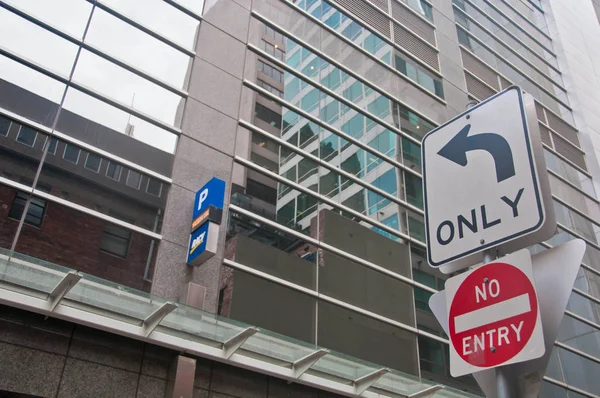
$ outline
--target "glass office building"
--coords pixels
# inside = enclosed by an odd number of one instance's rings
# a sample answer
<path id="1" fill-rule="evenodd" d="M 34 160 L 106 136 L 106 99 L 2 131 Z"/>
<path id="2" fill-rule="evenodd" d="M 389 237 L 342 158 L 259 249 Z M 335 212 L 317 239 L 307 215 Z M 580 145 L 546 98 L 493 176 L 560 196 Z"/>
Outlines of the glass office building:
<path id="1" fill-rule="evenodd" d="M 94 328 L 94 318 L 75 318 L 61 306 L 74 306 L 80 311 L 133 318 L 146 328 L 160 311 L 143 312 L 139 302 L 180 303 L 156 323 L 157 331 L 179 339 L 158 338 L 152 331 L 137 334 L 110 324 L 99 328 L 131 339 L 201 356 L 195 339 L 186 340 L 204 320 L 259 327 L 258 337 L 240 346 L 258 365 L 231 356 L 210 358 L 276 377 L 273 362 L 291 369 L 304 356 L 280 352 L 322 347 L 330 352 L 298 383 L 348 396 L 358 396 L 371 371 L 392 370 L 389 376 L 377 375 L 365 394 L 404 396 L 434 386 L 433 397 L 482 395 L 472 377 L 452 378 L 449 373 L 448 340 L 427 306 L 430 295 L 443 288 L 446 276 L 431 268 L 426 261 L 420 142 L 426 133 L 463 111 L 470 100 L 481 101 L 515 84 L 534 97 L 559 228 L 555 237 L 530 249 L 533 254 L 578 237 L 587 241 L 587 249 L 541 389 L 540 397 L 600 397 L 600 263 L 598 190 L 600 141 L 598 55 L 600 24 L 592 0 L 578 0 L 576 8 L 561 0 L 215 0 L 149 0 L 142 3 L 132 0 L 1 0 L 0 5 L 0 307 L 8 315 L 0 319 L 7 331 L 15 324 L 29 326 L 29 313 L 49 314 L 10 293 L 52 285 L 41 274 L 77 271 L 87 282 L 113 289 L 107 300 L 90 292 L 67 293 L 50 307 L 60 319 Z M 76 327 L 67 348 L 62 359 L 49 360 L 44 387 L 19 380 L 11 364 L 0 368 L 0 393 L 40 396 L 77 396 L 68 374 L 105 372 L 86 367 L 81 358 L 125 372 L 135 372 L 117 360 L 106 364 L 80 345 Z M 217 254 L 198 268 L 185 265 L 195 191 L 215 175 L 228 183 Z M 19 358 L 57 349 L 58 342 L 37 347 L 0 332 L 0 356 Z M 230 341 L 216 328 L 199 337 L 227 349 Z M 238 392 L 213 391 L 249 397 L 251 387 L 244 384 Z M 143 387 L 144 359 L 140 359 L 137 392 Z M 20 364 L 30 381 L 43 376 Z M 37 270 L 25 279 L 19 267 Z M 31 338 L 45 340 L 45 332 L 34 331 Z M 136 296 L 136 305 L 121 301 Z M 102 346 L 113 344 L 109 333 Z M 53 366 L 66 369 L 54 376 Z"/>

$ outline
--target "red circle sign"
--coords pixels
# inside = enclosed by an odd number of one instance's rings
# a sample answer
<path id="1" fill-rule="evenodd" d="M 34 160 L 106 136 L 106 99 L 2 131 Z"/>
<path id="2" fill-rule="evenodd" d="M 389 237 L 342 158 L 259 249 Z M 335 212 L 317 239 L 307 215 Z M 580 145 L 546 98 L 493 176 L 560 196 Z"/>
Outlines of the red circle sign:
<path id="1" fill-rule="evenodd" d="M 538 306 L 535 288 L 525 273 L 511 264 L 497 262 L 480 267 L 473 272 L 460 284 L 452 301 L 449 313 L 449 333 L 452 344 L 459 356 L 469 364 L 480 367 L 488 367 L 497 366 L 511 359 L 523 349 L 531 337 L 536 325 Z"/>

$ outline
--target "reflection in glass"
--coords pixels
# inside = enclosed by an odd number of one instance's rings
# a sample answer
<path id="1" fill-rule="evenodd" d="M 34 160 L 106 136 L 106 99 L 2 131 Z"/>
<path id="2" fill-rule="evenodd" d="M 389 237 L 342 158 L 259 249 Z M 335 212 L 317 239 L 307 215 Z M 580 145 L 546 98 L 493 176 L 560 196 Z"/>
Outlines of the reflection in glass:
<path id="1" fill-rule="evenodd" d="M 178 88 L 186 87 L 186 76 L 191 62 L 191 58 L 102 10 L 96 8 L 85 41 L 122 61 L 143 71 Z"/>
<path id="2" fill-rule="evenodd" d="M 144 6 L 140 7 L 138 2 L 134 0 L 105 0 L 102 2 L 113 8 L 144 26 L 149 28 L 167 38 L 191 50 L 194 50 L 196 36 L 199 25 L 198 21 L 165 2 L 160 0 L 148 0 L 144 1 Z"/>
<path id="3" fill-rule="evenodd" d="M 73 77 L 74 81 L 103 94 L 123 104 L 128 105 L 156 119 L 172 125 L 178 125 L 178 110 L 183 101 L 181 97 L 122 68 L 84 49 L 80 55 Z"/>
<path id="4" fill-rule="evenodd" d="M 16 139 L 19 143 L 32 147 L 36 144 L 35 143 L 37 136 L 37 131 L 34 129 L 30 127 L 26 126 L 21 126 Z"/>
<path id="5" fill-rule="evenodd" d="M 41 1 L 37 0 L 3 0 L 7 3 L 53 26 L 66 33 L 70 34 L 75 37 L 81 39 L 82 37 L 92 9 L 92 4 L 86 1 L 74 0 Z"/>
<path id="6" fill-rule="evenodd" d="M 127 159 L 166 175 L 170 175 L 170 167 L 162 159 L 169 156 L 164 152 L 173 153 L 177 139 L 176 135 L 94 98 L 75 89 L 69 87 L 65 100 L 64 106 L 57 126 L 57 130 L 100 148 L 106 149 Z M 156 156 L 147 158 L 141 158 L 127 148 L 137 145 L 131 141 L 138 140 L 157 149 L 153 152 Z M 108 142 L 108 137 L 124 142 L 128 142 L 127 146 L 116 147 Z M 117 138 L 118 133 L 129 138 Z"/>
<path id="7" fill-rule="evenodd" d="M 4 117 L 0 120 L 5 129 L 5 134 L 0 134 L 0 176 L 27 186 L 31 186 L 33 182 L 47 139 L 46 135 L 28 126 L 23 125 L 9 118 Z M 11 192 L 5 198 L 15 194 Z"/>
<path id="8" fill-rule="evenodd" d="M 104 156 L 73 144 L 58 139 L 57 144 L 57 152 L 63 156 L 47 156 L 39 178 L 38 189 L 44 186 L 48 193 L 73 203 L 154 232 L 159 232 L 162 215 L 164 211 L 165 199 L 138 189 L 143 184 L 152 184 L 153 178 Z M 152 148 L 141 143 L 134 141 L 137 145 L 136 151 L 142 153 Z M 121 145 L 118 141 L 114 140 L 113 145 Z M 162 185 L 158 190 L 162 190 Z"/>
<path id="9" fill-rule="evenodd" d="M 65 147 L 64 152 L 63 159 L 74 164 L 77 164 L 79 160 L 80 153 L 80 149 L 76 146 L 71 144 L 66 144 Z"/>
<path id="10" fill-rule="evenodd" d="M 46 126 L 51 126 L 53 122 L 60 102 L 66 86 L 59 82 L 10 59 L 0 55 L 0 107 L 8 110 Z"/>
<path id="11" fill-rule="evenodd" d="M 31 225 L 37 227 L 41 226 L 46 207 L 46 201 L 43 199 L 33 197 L 24 220 L 25 224 Z M 19 191 L 15 196 L 9 211 L 8 217 L 16 220 L 20 220 L 26 205 L 29 195 Z"/>
<path id="12" fill-rule="evenodd" d="M 0 46 L 7 50 L 39 65 L 66 78 L 70 74 L 77 51 L 77 46 L 11 12 L 3 8 L 0 8 Z"/>

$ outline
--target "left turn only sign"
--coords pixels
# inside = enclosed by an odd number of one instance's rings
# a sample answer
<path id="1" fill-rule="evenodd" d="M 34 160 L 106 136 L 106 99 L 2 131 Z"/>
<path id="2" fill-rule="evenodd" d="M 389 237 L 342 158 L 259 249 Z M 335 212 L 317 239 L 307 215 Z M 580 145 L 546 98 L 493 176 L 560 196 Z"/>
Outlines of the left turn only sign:
<path id="1" fill-rule="evenodd" d="M 485 369 L 538 358 L 545 354 L 545 349 L 538 300 L 534 285 L 531 259 L 529 251 L 525 249 L 450 279 L 446 283 L 446 300 L 448 312 L 449 337 L 451 342 L 450 361 L 451 375 L 457 377 Z"/>
<path id="2" fill-rule="evenodd" d="M 424 199 L 428 258 L 430 265 L 437 267 L 453 262 L 458 269 L 481 262 L 481 251 L 493 248 L 501 255 L 515 251 L 550 237 L 556 231 L 552 206 L 547 205 L 550 201 L 549 185 L 536 118 L 533 98 L 522 93 L 518 87 L 512 87 L 481 103 L 427 134 L 424 138 L 422 146 Z M 534 233 L 538 235 L 532 243 L 522 237 L 532 238 Z"/>

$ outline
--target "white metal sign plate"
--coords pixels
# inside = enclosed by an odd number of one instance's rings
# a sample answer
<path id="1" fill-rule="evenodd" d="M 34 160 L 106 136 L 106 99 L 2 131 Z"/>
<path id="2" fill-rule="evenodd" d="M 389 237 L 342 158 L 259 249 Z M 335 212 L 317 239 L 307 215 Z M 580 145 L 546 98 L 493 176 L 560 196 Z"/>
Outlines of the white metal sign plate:
<path id="1" fill-rule="evenodd" d="M 545 213 L 525 110 L 523 95 L 518 87 L 512 87 L 479 104 L 424 136 L 422 148 L 425 209 L 429 263 L 436 267 L 515 239 L 540 229 L 544 223 Z"/>

